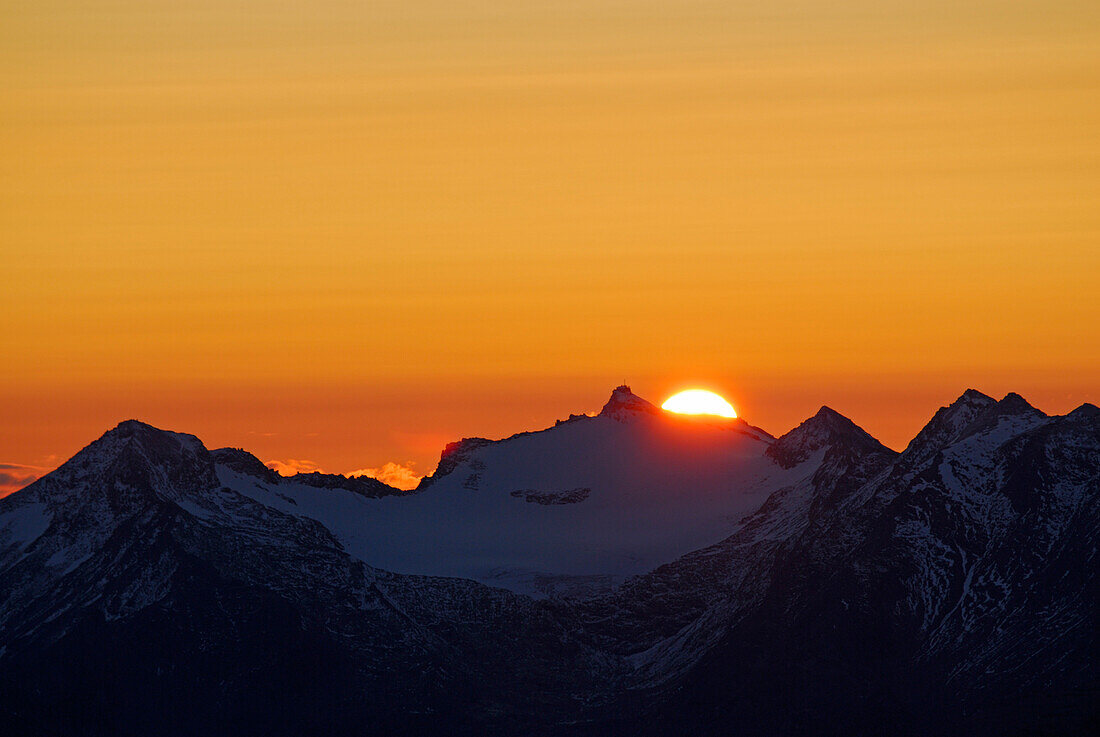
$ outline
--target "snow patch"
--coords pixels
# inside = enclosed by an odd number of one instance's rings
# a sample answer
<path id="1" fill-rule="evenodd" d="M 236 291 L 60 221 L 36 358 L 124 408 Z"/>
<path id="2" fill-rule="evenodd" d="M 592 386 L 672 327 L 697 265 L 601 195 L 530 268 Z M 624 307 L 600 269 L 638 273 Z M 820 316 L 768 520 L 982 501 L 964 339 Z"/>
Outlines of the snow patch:
<path id="1" fill-rule="evenodd" d="M 764 454 L 771 443 L 726 425 L 674 422 L 660 413 L 634 413 L 629 421 L 605 415 L 562 424 L 545 431 L 520 435 L 503 441 L 472 444 L 457 457 L 454 468 L 415 495 L 369 498 L 337 488 L 315 488 L 284 480 L 277 492 L 257 487 L 254 479 L 219 466 L 220 482 L 240 494 L 286 514 L 313 519 L 331 531 L 347 551 L 369 565 L 398 573 L 468 578 L 521 593 L 559 592 L 620 581 L 726 538 L 775 491 L 805 479 L 820 461 L 821 453 L 814 453 L 813 461 L 785 470 Z"/>
<path id="2" fill-rule="evenodd" d="M 4 513 L 0 520 L 0 549 L 12 548 L 21 549 L 26 547 L 42 535 L 48 527 L 51 521 L 45 504 L 40 502 L 29 502 L 16 507 Z"/>

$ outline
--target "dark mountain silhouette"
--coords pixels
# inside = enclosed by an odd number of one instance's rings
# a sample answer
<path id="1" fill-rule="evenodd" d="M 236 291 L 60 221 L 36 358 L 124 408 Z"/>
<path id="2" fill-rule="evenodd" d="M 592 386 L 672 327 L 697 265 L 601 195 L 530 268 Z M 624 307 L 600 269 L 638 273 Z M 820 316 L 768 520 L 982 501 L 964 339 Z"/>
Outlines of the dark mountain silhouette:
<path id="1" fill-rule="evenodd" d="M 52 473 L 0 502 L 0 719 L 9 733 L 29 735 L 604 734 L 1090 734 L 1100 725 L 1097 554 L 1100 532 L 1100 409 L 1086 404 L 1066 416 L 1047 417 L 1014 393 L 998 401 L 972 390 L 941 410 L 899 455 L 828 407 L 778 439 L 746 424 L 671 417 L 620 386 L 597 417 L 576 416 L 552 428 L 499 441 L 472 439 L 448 446 L 432 479 L 411 496 L 372 480 L 316 475 L 283 478 L 240 449 L 207 450 L 197 438 L 130 421 L 118 425 Z M 400 522 L 393 539 L 414 535 L 401 573 L 372 560 L 372 539 Z M 613 551 L 643 556 L 602 570 L 578 548 L 600 539 L 602 529 Z M 431 576 L 461 564 L 475 572 L 486 555 L 514 566 L 500 579 Z M 534 553 L 545 557 L 545 570 L 519 575 L 517 565 Z M 552 530 L 535 544 L 516 531 Z M 694 540 L 697 546 L 661 560 L 662 553 Z M 724 509 L 713 527 L 697 521 Z M 446 523 L 466 530 L 447 538 Z"/>

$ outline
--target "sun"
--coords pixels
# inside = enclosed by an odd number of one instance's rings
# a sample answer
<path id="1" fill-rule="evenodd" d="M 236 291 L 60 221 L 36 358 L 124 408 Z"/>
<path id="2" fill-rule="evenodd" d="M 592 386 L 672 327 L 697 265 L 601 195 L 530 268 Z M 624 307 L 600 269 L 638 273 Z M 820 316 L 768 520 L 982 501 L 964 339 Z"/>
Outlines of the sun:
<path id="1" fill-rule="evenodd" d="M 661 408 L 671 412 L 686 414 L 694 414 L 715 415 L 728 418 L 736 418 L 737 414 L 732 405 L 722 397 L 710 391 L 695 389 L 680 392 L 667 399 Z"/>

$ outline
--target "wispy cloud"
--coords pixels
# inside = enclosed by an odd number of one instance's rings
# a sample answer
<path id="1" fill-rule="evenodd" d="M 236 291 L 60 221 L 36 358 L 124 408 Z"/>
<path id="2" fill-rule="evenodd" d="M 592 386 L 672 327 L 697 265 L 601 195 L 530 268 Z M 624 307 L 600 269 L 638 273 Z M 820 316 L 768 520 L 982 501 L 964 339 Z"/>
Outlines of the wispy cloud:
<path id="1" fill-rule="evenodd" d="M 45 469 L 41 467 L 10 463 L 0 463 L 0 499 L 32 483 L 40 477 Z"/>
<path id="2" fill-rule="evenodd" d="M 367 476 L 399 489 L 408 490 L 416 488 L 422 477 L 412 468 L 415 464 L 411 461 L 404 464 L 388 462 L 379 468 L 370 468 L 353 471 L 347 476 Z"/>
<path id="3" fill-rule="evenodd" d="M 301 473 L 324 472 L 322 468 L 315 462 L 303 459 L 288 459 L 284 460 L 273 460 L 267 461 L 265 465 L 284 476 L 292 476 L 297 473 Z"/>

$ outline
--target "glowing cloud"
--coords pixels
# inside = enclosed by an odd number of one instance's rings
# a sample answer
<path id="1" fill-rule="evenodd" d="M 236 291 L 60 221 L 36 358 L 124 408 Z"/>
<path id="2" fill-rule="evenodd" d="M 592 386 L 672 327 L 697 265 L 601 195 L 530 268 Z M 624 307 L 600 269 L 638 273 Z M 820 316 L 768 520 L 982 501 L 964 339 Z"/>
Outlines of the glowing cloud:
<path id="1" fill-rule="evenodd" d="M 288 459 L 284 461 L 276 460 L 268 461 L 265 465 L 283 476 L 292 476 L 298 473 L 324 472 L 317 463 L 308 460 L 292 459 Z"/>
<path id="2" fill-rule="evenodd" d="M 6 496 L 36 481 L 43 469 L 39 467 L 20 464 L 0 463 L 0 497 Z"/>
<path id="3" fill-rule="evenodd" d="M 422 477 L 413 470 L 413 463 L 409 462 L 404 465 L 393 462 L 387 462 L 382 467 L 362 469 L 349 473 L 348 477 L 367 476 L 376 479 L 388 485 L 399 489 L 410 490 L 417 487 Z"/>

